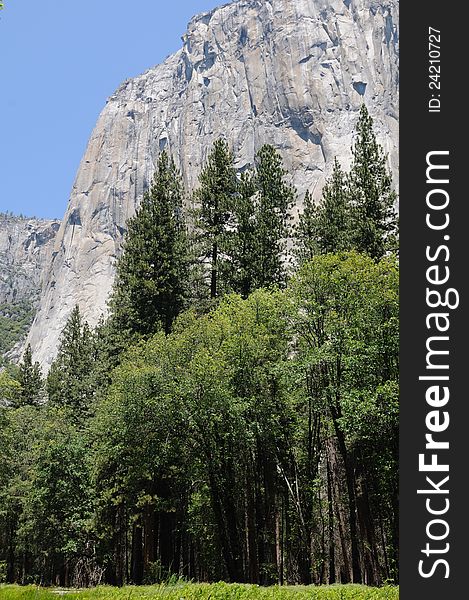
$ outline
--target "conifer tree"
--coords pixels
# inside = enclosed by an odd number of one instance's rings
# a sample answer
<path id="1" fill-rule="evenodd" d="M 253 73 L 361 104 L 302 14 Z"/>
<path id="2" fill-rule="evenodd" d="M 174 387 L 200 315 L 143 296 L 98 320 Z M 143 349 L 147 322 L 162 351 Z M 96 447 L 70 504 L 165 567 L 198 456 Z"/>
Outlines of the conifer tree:
<path id="1" fill-rule="evenodd" d="M 236 226 L 228 237 L 229 243 L 228 250 L 230 257 L 230 268 L 229 276 L 231 289 L 246 299 L 253 289 L 255 276 L 253 272 L 257 251 L 256 198 L 256 186 L 254 170 L 246 170 L 239 178 L 238 192 L 235 205 L 235 216 Z"/>
<path id="2" fill-rule="evenodd" d="M 200 187 L 195 193 L 195 199 L 197 206 L 195 213 L 200 245 L 204 261 L 208 263 L 210 271 L 210 298 L 215 299 L 222 291 L 227 278 L 226 271 L 231 269 L 227 263 L 227 256 L 229 231 L 233 224 L 233 215 L 238 187 L 237 175 L 234 166 L 234 157 L 225 140 L 219 138 L 214 144 L 199 178 Z"/>
<path id="3" fill-rule="evenodd" d="M 18 376 L 18 381 L 21 386 L 21 390 L 19 394 L 18 403 L 21 405 L 37 405 L 40 400 L 41 393 L 43 386 L 43 380 L 40 366 L 38 362 L 33 363 L 31 346 L 28 344 L 27 348 L 19 365 Z"/>
<path id="4" fill-rule="evenodd" d="M 187 233 L 182 212 L 184 196 L 184 190 L 181 177 L 173 161 L 166 152 L 162 152 L 159 158 L 156 172 L 150 189 L 145 195 L 134 217 L 129 220 L 127 234 L 122 255 L 117 265 L 117 274 L 112 297 L 110 302 L 111 316 L 119 330 L 142 335 L 152 334 L 161 327 L 168 334 L 175 318 L 184 307 L 187 295 L 188 265 Z"/>
<path id="5" fill-rule="evenodd" d="M 87 323 L 83 321 L 79 308 L 75 306 L 63 330 L 58 354 L 51 366 L 46 383 L 46 387 L 49 401 L 52 405 L 70 408 L 77 419 L 85 415 L 90 405 L 93 395 L 93 389 L 91 377 L 92 368 L 94 363 L 94 347 L 92 334 Z"/>
<path id="6" fill-rule="evenodd" d="M 290 223 L 291 219 L 290 212 L 295 199 L 295 189 L 284 179 L 288 172 L 284 169 L 282 159 L 278 151 L 272 145 L 264 145 L 256 155 L 255 171 L 256 201 L 256 213 L 255 218 L 256 228 L 255 247 L 251 261 L 252 285 L 252 290 L 274 284 L 283 285 L 286 281 L 286 260 L 287 240 L 291 233 Z"/>
<path id="7" fill-rule="evenodd" d="M 316 242 L 321 253 L 330 253 L 349 250 L 351 249 L 351 234 L 350 227 L 351 223 L 350 206 L 350 202 L 347 196 L 347 179 L 337 159 L 335 159 L 332 174 L 325 186 L 322 193 L 322 199 L 317 211 L 316 218 Z"/>
<path id="8" fill-rule="evenodd" d="M 387 164 L 387 159 L 382 148 L 377 142 L 373 129 L 373 121 L 366 107 L 362 105 L 356 130 L 356 138 L 352 149 L 353 153 L 353 160 L 349 180 L 349 192 L 353 209 L 353 218 L 352 227 L 354 248 L 360 252 L 366 253 L 375 259 L 379 259 L 389 251 L 397 250 L 398 219 L 394 208 L 396 195 L 392 188 L 392 179 Z"/>
<path id="9" fill-rule="evenodd" d="M 318 254 L 319 253 L 316 241 L 316 220 L 317 208 L 310 193 L 307 189 L 305 196 L 303 206 L 303 212 L 300 214 L 298 223 L 294 230 L 295 245 L 294 252 L 297 259 L 300 264 Z"/>
<path id="10" fill-rule="evenodd" d="M 290 234 L 290 212 L 295 196 L 295 190 L 285 179 L 286 173 L 281 156 L 273 146 L 265 145 L 257 152 L 255 166 L 238 177 L 234 165 L 234 158 L 225 140 L 217 140 L 199 178 L 200 187 L 194 195 L 199 207 L 196 211 L 196 219 L 201 243 L 203 258 L 210 266 L 210 295 L 212 299 L 227 291 L 234 291 L 246 297 L 255 289 L 275 284 L 282 285 L 286 282 L 286 258 L 287 240 Z"/>
<path id="11" fill-rule="evenodd" d="M 351 213 L 350 200 L 347 193 L 347 178 L 336 158 L 335 160 L 332 174 L 323 188 L 321 201 L 315 205 L 308 191 L 305 197 L 304 209 L 296 229 L 296 253 L 300 262 L 310 259 L 315 255 L 343 251 L 352 249 L 351 220 Z"/>

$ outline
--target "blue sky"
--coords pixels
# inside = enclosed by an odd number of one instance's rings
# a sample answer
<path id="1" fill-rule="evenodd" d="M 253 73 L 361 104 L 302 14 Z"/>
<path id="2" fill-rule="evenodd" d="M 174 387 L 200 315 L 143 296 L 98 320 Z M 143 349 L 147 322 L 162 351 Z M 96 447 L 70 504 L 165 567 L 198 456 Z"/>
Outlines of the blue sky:
<path id="1" fill-rule="evenodd" d="M 5 9 L 0 12 L 0 210 L 31 216 L 58 218 L 63 216 L 76 172 L 87 141 L 106 100 L 124 79 L 137 75 L 162 60 L 181 46 L 181 37 L 191 16 L 225 3 L 219 0 L 174 0 L 170 2 L 154 0 L 80 0 L 5 0 Z"/>

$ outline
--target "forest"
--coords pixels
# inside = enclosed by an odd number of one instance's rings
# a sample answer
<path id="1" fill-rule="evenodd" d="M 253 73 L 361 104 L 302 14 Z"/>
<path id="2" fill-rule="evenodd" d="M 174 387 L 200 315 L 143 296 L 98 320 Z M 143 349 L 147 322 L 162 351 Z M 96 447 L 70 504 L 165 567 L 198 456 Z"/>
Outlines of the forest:
<path id="1" fill-rule="evenodd" d="M 45 376 L 28 347 L 19 365 L 7 365 L 0 374 L 0 582 L 85 587 L 105 583 L 118 586 L 160 583 L 177 578 L 198 582 L 220 581 L 266 585 L 352 583 L 375 585 L 398 582 L 398 426 L 399 278 L 396 197 L 383 148 L 377 143 L 369 111 L 362 106 L 356 128 L 348 172 L 336 161 L 317 204 L 307 192 L 298 220 L 293 213 L 297 195 L 278 151 L 268 144 L 259 149 L 252 167 L 238 174 L 229 144 L 221 138 L 211 148 L 195 191 L 188 193 L 169 153 L 161 152 L 152 183 L 129 223 L 107 314 L 92 330 L 76 306 L 64 328 L 58 353 Z"/>

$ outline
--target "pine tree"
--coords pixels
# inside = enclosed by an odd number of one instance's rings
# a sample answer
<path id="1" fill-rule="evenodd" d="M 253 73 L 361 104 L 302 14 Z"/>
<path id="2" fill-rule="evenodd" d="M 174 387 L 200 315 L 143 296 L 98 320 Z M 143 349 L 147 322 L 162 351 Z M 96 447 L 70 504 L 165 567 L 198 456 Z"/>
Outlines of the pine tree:
<path id="1" fill-rule="evenodd" d="M 295 245 L 294 252 L 297 259 L 300 264 L 318 254 L 319 250 L 316 241 L 316 223 L 317 207 L 308 189 L 304 197 L 303 212 L 300 214 L 298 223 L 294 230 Z"/>
<path id="2" fill-rule="evenodd" d="M 323 188 L 321 201 L 316 206 L 309 193 L 305 194 L 304 211 L 300 217 L 295 233 L 296 241 L 296 253 L 300 262 L 310 259 L 315 255 L 350 250 L 352 249 L 351 219 L 350 200 L 347 193 L 347 178 L 336 158 L 335 160 L 332 174 Z"/>
<path id="3" fill-rule="evenodd" d="M 203 260 L 208 263 L 210 271 L 210 298 L 214 299 L 220 295 L 226 285 L 227 273 L 231 269 L 227 260 L 229 229 L 233 227 L 233 214 L 238 188 L 238 182 L 234 162 L 234 157 L 225 140 L 219 138 L 214 144 L 199 178 L 200 187 L 195 193 L 195 199 L 197 206 L 195 213 L 200 246 Z"/>
<path id="4" fill-rule="evenodd" d="M 56 358 L 52 364 L 46 382 L 46 387 L 49 401 L 52 405 L 70 408 L 78 420 L 87 413 L 94 394 L 91 377 L 92 370 L 94 363 L 94 348 L 93 337 L 88 325 L 82 318 L 77 305 L 73 310 L 63 330 L 59 350 Z"/>
<path id="5" fill-rule="evenodd" d="M 243 298 L 247 298 L 254 288 L 255 276 L 253 272 L 257 250 L 256 199 L 256 186 L 254 170 L 246 170 L 240 177 L 235 206 L 235 227 L 228 237 L 228 251 L 230 258 L 230 268 L 229 277 L 231 289 L 240 294 Z"/>
<path id="6" fill-rule="evenodd" d="M 227 277 L 229 288 L 245 298 L 256 289 L 273 285 L 282 285 L 286 282 L 287 248 L 287 240 L 291 233 L 290 223 L 291 217 L 290 212 L 295 196 L 295 189 L 286 182 L 287 171 L 283 168 L 282 158 L 273 146 L 265 145 L 257 153 L 254 168 L 242 173 L 238 180 L 237 193 L 234 198 L 233 207 L 234 222 L 227 235 Z"/>
<path id="7" fill-rule="evenodd" d="M 264 145 L 257 154 L 255 167 L 256 205 L 255 217 L 256 229 L 256 243 L 251 262 L 251 290 L 276 284 L 284 285 L 286 281 L 287 247 L 287 240 L 291 233 L 290 223 L 291 219 L 290 212 L 295 200 L 295 190 L 285 179 L 287 172 L 284 168 L 282 159 L 278 151 L 272 145 Z"/>
<path id="8" fill-rule="evenodd" d="M 129 220 L 127 234 L 122 255 L 117 265 L 117 274 L 112 297 L 110 302 L 111 316 L 119 330 L 144 335 L 152 334 L 161 327 L 168 334 L 175 318 L 184 308 L 187 295 L 188 269 L 187 233 L 182 212 L 184 196 L 183 182 L 173 160 L 164 151 L 159 158 L 156 172 L 150 189 L 145 195 L 134 217 Z"/>
<path id="9" fill-rule="evenodd" d="M 33 363 L 31 346 L 28 344 L 27 348 L 19 365 L 18 376 L 18 381 L 21 386 L 21 390 L 19 394 L 18 403 L 21 405 L 37 405 L 41 399 L 41 393 L 43 386 L 43 380 L 40 366 L 38 362 Z"/>
<path id="10" fill-rule="evenodd" d="M 356 131 L 357 135 L 352 149 L 353 153 L 353 160 L 349 180 L 349 192 L 353 207 L 353 245 L 358 251 L 366 253 L 375 259 L 379 259 L 389 251 L 397 250 L 398 219 L 394 208 L 396 195 L 392 188 L 392 179 L 387 164 L 387 159 L 382 148 L 377 142 L 373 129 L 373 122 L 366 107 L 362 105 Z"/>

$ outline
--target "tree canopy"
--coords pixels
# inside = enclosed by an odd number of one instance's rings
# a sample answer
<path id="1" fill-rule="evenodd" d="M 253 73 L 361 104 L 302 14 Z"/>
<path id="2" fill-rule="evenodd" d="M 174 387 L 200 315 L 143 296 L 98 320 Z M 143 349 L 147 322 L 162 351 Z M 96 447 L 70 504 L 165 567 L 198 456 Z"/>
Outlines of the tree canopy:
<path id="1" fill-rule="evenodd" d="M 365 583 L 374 585 L 398 579 L 398 260 L 392 251 L 395 241 L 394 193 L 382 150 L 376 142 L 367 110 L 361 109 L 350 171 L 346 174 L 336 160 L 317 206 L 308 193 L 295 235 L 298 265 L 290 265 L 291 211 L 296 194 L 279 152 L 267 144 L 258 150 L 254 164 L 238 172 L 228 142 L 218 139 L 208 152 L 195 193 L 189 198 L 172 158 L 162 151 L 152 182 L 128 227 L 107 316 L 92 330 L 77 306 L 64 327 L 58 352 L 44 384 L 29 347 L 19 367 L 0 372 L 0 560 L 8 582 L 74 585 L 155 583 L 182 577 L 192 580 L 290 584 Z"/>

